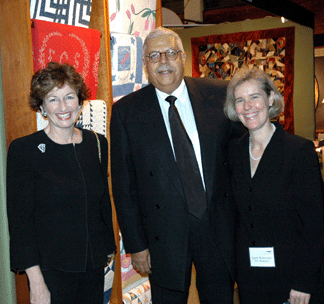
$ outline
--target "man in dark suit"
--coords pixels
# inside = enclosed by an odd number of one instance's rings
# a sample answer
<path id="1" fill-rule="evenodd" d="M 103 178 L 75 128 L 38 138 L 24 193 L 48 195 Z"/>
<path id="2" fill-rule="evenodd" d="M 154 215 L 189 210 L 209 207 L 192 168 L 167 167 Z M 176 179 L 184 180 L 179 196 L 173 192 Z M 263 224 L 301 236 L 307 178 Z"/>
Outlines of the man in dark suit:
<path id="1" fill-rule="evenodd" d="M 113 105 L 111 121 L 111 154 L 113 193 L 124 244 L 127 252 L 131 254 L 133 266 L 142 273 L 149 273 L 153 304 L 168 303 L 174 304 L 187 303 L 192 264 L 196 264 L 196 283 L 201 303 L 232 303 L 235 271 L 234 252 L 234 213 L 227 166 L 228 143 L 234 132 L 233 123 L 226 119 L 223 112 L 226 90 L 225 82 L 209 79 L 184 77 L 184 68 L 186 56 L 179 36 L 171 30 L 159 28 L 149 34 L 144 42 L 143 53 L 144 66 L 151 84 L 123 98 Z M 183 147 L 185 143 L 177 144 L 169 115 L 170 103 L 165 99 L 172 94 L 175 98 L 175 113 L 179 113 L 182 126 L 190 140 L 189 149 L 194 150 L 194 160 L 197 170 L 192 170 L 190 165 L 181 168 L 177 146 Z M 198 215 L 191 210 L 192 198 L 198 196 L 195 184 L 200 184 L 203 193 L 198 201 Z M 199 181 L 188 187 L 193 178 L 198 176 Z"/>

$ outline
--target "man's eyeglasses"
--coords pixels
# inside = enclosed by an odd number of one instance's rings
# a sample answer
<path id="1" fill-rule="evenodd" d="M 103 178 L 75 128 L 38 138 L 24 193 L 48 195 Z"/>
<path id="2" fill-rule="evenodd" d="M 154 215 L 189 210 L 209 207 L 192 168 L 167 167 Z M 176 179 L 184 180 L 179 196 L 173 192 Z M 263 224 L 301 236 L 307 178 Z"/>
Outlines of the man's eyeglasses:
<path id="1" fill-rule="evenodd" d="M 165 52 L 157 52 L 155 51 L 145 56 L 149 58 L 150 62 L 155 63 L 159 62 L 161 59 L 162 54 L 166 54 L 165 55 L 167 59 L 173 61 L 171 60 L 176 60 L 178 56 L 178 53 L 182 51 L 180 50 L 174 50 L 170 49 Z"/>

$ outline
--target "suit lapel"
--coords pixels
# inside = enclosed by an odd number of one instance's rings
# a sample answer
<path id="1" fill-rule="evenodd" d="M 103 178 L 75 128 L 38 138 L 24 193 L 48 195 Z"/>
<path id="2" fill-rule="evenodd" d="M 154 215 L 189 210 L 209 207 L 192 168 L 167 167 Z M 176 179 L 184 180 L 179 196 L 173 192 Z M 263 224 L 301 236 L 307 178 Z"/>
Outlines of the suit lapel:
<path id="1" fill-rule="evenodd" d="M 253 180 L 257 180 L 258 178 L 262 178 L 262 176 L 263 172 L 272 166 L 273 166 L 273 162 L 278 161 L 278 155 L 282 155 L 283 152 L 278 152 L 283 149 L 282 144 L 282 139 L 281 139 L 284 134 L 284 131 L 282 127 L 278 125 L 277 127 L 278 129 L 273 135 L 269 143 L 266 148 L 260 161 L 257 169 L 253 178 Z"/>
<path id="2" fill-rule="evenodd" d="M 138 118 L 148 142 L 153 150 L 160 165 L 164 170 L 176 189 L 185 201 L 185 199 L 179 174 L 174 157 L 170 141 L 166 129 L 164 121 L 154 87 L 150 85 L 146 87 L 147 92 L 145 94 L 145 102 L 140 102 L 137 113 Z"/>

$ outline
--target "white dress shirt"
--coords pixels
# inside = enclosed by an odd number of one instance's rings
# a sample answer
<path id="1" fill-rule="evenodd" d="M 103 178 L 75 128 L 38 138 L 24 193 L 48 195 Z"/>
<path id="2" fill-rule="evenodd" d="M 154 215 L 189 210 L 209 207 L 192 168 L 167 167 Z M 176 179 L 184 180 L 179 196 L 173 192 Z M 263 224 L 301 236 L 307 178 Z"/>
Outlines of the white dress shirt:
<path id="1" fill-rule="evenodd" d="M 157 96 L 162 113 L 167 131 L 173 151 L 174 157 L 175 157 L 170 126 L 169 122 L 168 111 L 170 106 L 169 102 L 164 99 L 171 95 L 177 97 L 175 104 L 179 113 L 180 117 L 188 135 L 193 145 L 200 172 L 202 179 L 204 187 L 205 187 L 203 172 L 202 167 L 201 154 L 199 136 L 197 129 L 193 111 L 191 103 L 189 97 L 188 91 L 184 80 L 182 80 L 180 86 L 170 95 L 163 92 L 155 88 Z"/>

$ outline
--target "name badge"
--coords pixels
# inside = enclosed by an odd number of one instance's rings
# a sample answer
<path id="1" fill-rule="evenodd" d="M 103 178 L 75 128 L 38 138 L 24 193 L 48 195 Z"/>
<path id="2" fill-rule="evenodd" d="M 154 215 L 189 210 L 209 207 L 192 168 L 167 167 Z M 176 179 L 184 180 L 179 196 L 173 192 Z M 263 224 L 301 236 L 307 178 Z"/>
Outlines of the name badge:
<path id="1" fill-rule="evenodd" d="M 250 266 L 253 267 L 275 267 L 274 248 L 272 247 L 251 247 L 249 248 L 250 260 Z"/>

